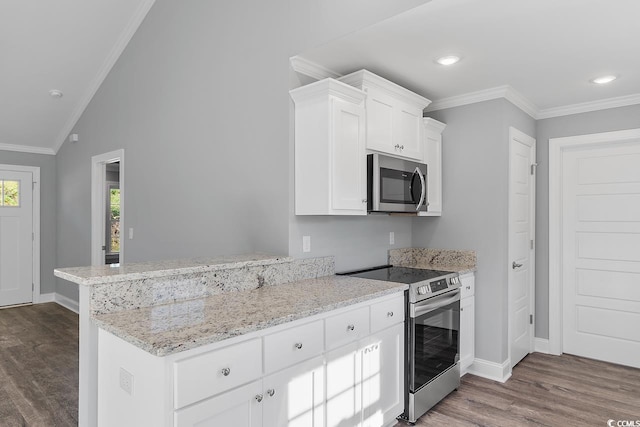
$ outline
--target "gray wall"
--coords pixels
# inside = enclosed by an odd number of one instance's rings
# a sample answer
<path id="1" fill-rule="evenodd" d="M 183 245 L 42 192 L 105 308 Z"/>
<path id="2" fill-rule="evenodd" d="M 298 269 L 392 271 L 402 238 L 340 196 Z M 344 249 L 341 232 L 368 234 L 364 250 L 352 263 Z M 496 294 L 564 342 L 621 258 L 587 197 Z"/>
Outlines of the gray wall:
<path id="1" fill-rule="evenodd" d="M 413 246 L 439 248 L 476 250 L 478 258 L 478 268 L 476 274 L 476 357 L 501 364 L 508 356 L 507 305 L 508 207 L 508 127 L 513 126 L 535 138 L 535 121 L 505 99 L 500 99 L 432 112 L 428 115 L 447 124 L 443 134 L 443 217 L 415 218 L 413 222 Z"/>
<path id="2" fill-rule="evenodd" d="M 64 202 L 58 205 L 58 267 L 90 265 L 90 157 L 123 147 L 125 151 L 124 178 L 124 229 L 135 228 L 134 240 L 124 240 L 125 262 L 253 252 L 285 253 L 289 252 L 289 224 L 291 216 L 289 195 L 290 123 L 290 56 L 425 2 L 420 0 L 394 2 L 362 0 L 294 0 L 214 2 L 204 0 L 185 2 L 157 1 L 73 130 L 81 138 L 77 144 L 65 143 L 56 157 L 59 195 Z M 69 283 L 59 280 L 58 292 L 77 300 L 77 289 Z M 328 242 L 343 229 L 324 228 Z M 317 251 L 328 252 L 332 249 L 319 245 Z"/>
<path id="3" fill-rule="evenodd" d="M 55 157 L 50 155 L 24 153 L 0 150 L 0 164 L 5 164 L 40 167 L 40 205 L 41 237 L 40 261 L 41 277 L 41 294 L 55 292 L 56 282 L 52 271 L 56 266 L 56 203 L 57 199 L 56 192 L 56 178 Z"/>
<path id="4" fill-rule="evenodd" d="M 536 252 L 536 336 L 548 339 L 549 321 L 548 303 L 549 251 L 549 171 L 548 167 L 549 149 L 549 139 L 554 138 L 620 130 L 640 128 L 640 105 L 630 106 L 541 120 L 537 121 L 537 157 L 538 161 L 536 221 L 536 241 L 538 242 Z"/>

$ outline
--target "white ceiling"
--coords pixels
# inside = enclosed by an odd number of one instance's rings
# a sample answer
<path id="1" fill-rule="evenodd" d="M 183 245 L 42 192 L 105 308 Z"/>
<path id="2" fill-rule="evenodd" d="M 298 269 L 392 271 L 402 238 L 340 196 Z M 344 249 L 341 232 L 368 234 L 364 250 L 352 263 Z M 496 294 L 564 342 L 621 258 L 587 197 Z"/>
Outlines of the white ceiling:
<path id="1" fill-rule="evenodd" d="M 0 88 L 2 93 L 0 107 L 0 149 L 52 154 L 58 150 L 152 5 L 155 0 L 1 0 L 0 8 Z M 48 92 L 53 89 L 61 90 L 65 96 L 59 99 L 52 98 Z"/>
<path id="2" fill-rule="evenodd" d="M 640 0 L 433 0 L 428 3 L 385 21 L 301 54 L 302 58 L 327 68 L 341 75 L 364 68 L 406 87 L 434 101 L 432 109 L 458 105 L 505 95 L 534 117 L 541 118 L 640 102 Z M 449 54 L 461 55 L 462 61 L 450 68 L 434 63 L 435 58 Z M 596 86 L 588 80 L 604 74 L 616 74 L 619 78 L 610 85 Z"/>

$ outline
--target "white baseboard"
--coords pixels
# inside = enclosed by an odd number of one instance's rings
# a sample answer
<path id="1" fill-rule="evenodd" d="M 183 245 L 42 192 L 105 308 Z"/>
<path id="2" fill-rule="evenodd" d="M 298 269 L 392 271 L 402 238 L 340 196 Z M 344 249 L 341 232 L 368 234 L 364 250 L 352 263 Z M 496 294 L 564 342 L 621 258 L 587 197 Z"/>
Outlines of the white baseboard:
<path id="1" fill-rule="evenodd" d="M 54 302 L 78 314 L 79 312 L 79 303 L 65 296 L 58 293 L 48 293 L 46 294 L 41 294 L 38 299 L 37 303 L 41 303 Z"/>
<path id="2" fill-rule="evenodd" d="M 467 370 L 468 373 L 503 383 L 509 379 L 511 375 L 511 363 L 509 359 L 505 360 L 502 364 L 498 363 L 476 358 L 471 366 Z"/>
<path id="3" fill-rule="evenodd" d="M 537 352 L 546 354 L 550 354 L 550 349 L 549 340 L 547 339 L 539 338 L 535 338 L 534 341 L 534 351 Z"/>

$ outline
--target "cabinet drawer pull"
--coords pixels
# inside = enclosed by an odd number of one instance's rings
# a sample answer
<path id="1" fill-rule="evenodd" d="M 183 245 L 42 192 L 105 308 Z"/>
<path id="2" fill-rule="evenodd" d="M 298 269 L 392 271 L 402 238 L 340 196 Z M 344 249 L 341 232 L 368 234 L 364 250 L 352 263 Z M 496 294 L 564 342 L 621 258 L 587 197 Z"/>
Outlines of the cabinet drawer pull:
<path id="1" fill-rule="evenodd" d="M 259 394 L 255 396 L 255 399 L 260 403 L 263 399 L 263 394 Z"/>
<path id="2" fill-rule="evenodd" d="M 467 291 L 468 290 L 472 289 L 471 288 L 470 284 L 469 286 L 466 286 Z"/>
<path id="3" fill-rule="evenodd" d="M 303 345 L 302 343 L 297 343 L 293 346 L 295 346 L 295 348 L 299 350 L 302 349 Z"/>
<path id="4" fill-rule="evenodd" d="M 388 317 L 393 317 L 394 313 L 393 311 L 389 311 L 387 314 Z"/>
<path id="5" fill-rule="evenodd" d="M 267 393 L 270 397 L 273 397 L 275 393 L 275 389 L 269 389 L 268 388 Z"/>
<path id="6" fill-rule="evenodd" d="M 221 371 L 221 372 L 223 375 L 224 376 L 228 376 L 230 373 L 230 368 L 223 368 Z"/>
<path id="7" fill-rule="evenodd" d="M 349 331 L 353 331 L 355 328 L 356 327 L 352 324 L 351 324 L 347 326 L 347 328 Z"/>

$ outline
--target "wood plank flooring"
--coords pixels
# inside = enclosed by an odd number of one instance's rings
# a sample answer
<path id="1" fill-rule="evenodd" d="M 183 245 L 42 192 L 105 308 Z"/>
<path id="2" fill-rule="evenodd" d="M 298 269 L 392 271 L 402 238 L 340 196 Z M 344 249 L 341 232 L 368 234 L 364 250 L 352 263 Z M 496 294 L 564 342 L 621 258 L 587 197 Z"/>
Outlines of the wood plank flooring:
<path id="1" fill-rule="evenodd" d="M 54 303 L 0 309 L 0 427 L 29 426 L 43 427 L 56 426 L 77 426 L 78 392 L 78 315 Z"/>
<path id="2" fill-rule="evenodd" d="M 533 353 L 517 365 L 510 380 L 503 384 L 468 374 L 462 378 L 461 387 L 417 421 L 416 426 L 494 426 L 584 426 L 605 427 L 608 420 L 640 420 L 640 370 L 568 355 L 556 356 Z M 78 342 L 78 316 L 54 303 L 0 310 L 0 427 L 29 426 L 77 426 Z"/>
<path id="3" fill-rule="evenodd" d="M 504 384 L 468 374 L 463 377 L 460 387 L 417 421 L 416 426 L 489 426 L 493 427 L 508 426 L 583 426 L 606 427 L 608 420 L 640 420 L 640 370 L 565 354 L 560 356 L 531 353 L 515 367 L 511 378 Z"/>

